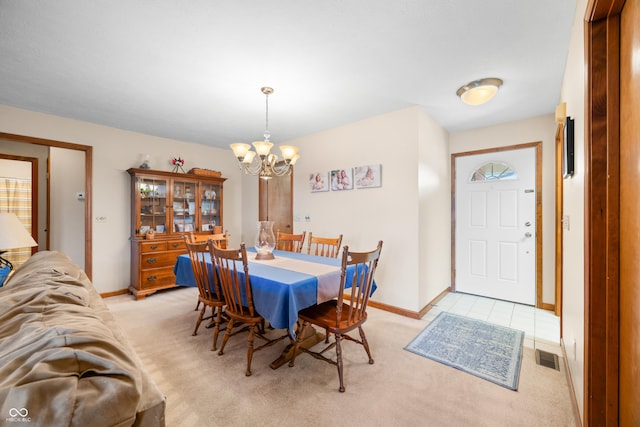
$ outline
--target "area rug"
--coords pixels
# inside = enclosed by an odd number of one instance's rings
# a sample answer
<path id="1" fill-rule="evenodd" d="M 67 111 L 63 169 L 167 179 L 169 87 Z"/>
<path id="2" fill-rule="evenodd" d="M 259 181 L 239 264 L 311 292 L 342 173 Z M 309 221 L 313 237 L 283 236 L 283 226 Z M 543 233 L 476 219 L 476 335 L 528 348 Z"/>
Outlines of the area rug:
<path id="1" fill-rule="evenodd" d="M 524 332 L 522 331 L 444 312 L 442 312 L 433 320 L 404 348 L 408 351 L 466 372 L 512 390 L 517 390 L 521 361 Z"/>

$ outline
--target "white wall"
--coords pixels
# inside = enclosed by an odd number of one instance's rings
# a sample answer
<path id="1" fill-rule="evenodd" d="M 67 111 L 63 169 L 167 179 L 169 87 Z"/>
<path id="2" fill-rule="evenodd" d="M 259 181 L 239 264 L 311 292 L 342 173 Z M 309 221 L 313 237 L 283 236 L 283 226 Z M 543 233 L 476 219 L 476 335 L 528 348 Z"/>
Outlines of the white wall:
<path id="1" fill-rule="evenodd" d="M 424 305 L 450 285 L 450 258 L 449 254 L 450 218 L 448 168 L 449 156 L 445 131 L 418 107 L 412 107 L 285 142 L 299 147 L 301 158 L 296 164 L 294 183 L 294 204 L 294 232 L 308 231 L 321 236 L 336 236 L 343 233 L 343 244 L 356 251 L 374 249 L 379 239 L 384 241 L 380 265 L 375 277 L 379 287 L 373 300 L 411 311 L 419 311 Z M 356 167 L 369 164 L 382 164 L 382 186 L 378 188 L 357 189 L 337 192 L 310 192 L 308 178 L 311 173 Z M 442 181 L 443 185 L 435 186 L 435 181 Z"/>
<path id="2" fill-rule="evenodd" d="M 542 280 L 543 293 L 542 298 L 544 303 L 555 304 L 555 138 L 556 126 L 554 113 L 524 120 L 468 131 L 450 134 L 450 153 L 455 153 L 534 142 L 542 141 L 542 215 L 543 263 Z"/>
<path id="3" fill-rule="evenodd" d="M 29 162 L 4 159 L 0 159 L 0 178 L 14 178 L 18 179 L 31 180 L 32 176 L 31 171 L 31 165 Z"/>
<path id="4" fill-rule="evenodd" d="M 418 228 L 420 293 L 419 294 L 419 307 L 423 307 L 451 285 L 451 191 L 450 148 L 449 135 L 429 116 L 420 111 L 419 116 L 418 184 L 419 204 L 419 224 Z"/>
<path id="5" fill-rule="evenodd" d="M 75 263 L 84 268 L 85 264 L 84 247 L 85 229 L 85 200 L 78 200 L 77 193 L 85 193 L 85 153 L 81 151 L 55 147 L 51 147 L 50 152 L 50 204 L 50 246 L 67 254 Z"/>
<path id="6" fill-rule="evenodd" d="M 196 167 L 219 170 L 227 180 L 224 185 L 224 228 L 230 230 L 232 246 L 240 243 L 234 239 L 241 235 L 242 198 L 240 173 L 230 150 L 207 147 L 202 145 L 167 139 L 14 108 L 0 105 L 0 132 L 11 133 L 93 146 L 93 283 L 99 292 L 111 292 L 128 288 L 130 264 L 130 176 L 125 172 L 128 168 L 140 166 L 142 154 L 150 154 L 152 169 L 170 171 L 169 158 L 176 156 L 186 159 L 185 170 Z M 105 216 L 108 220 L 102 224 L 95 221 L 98 216 Z"/>
<path id="7" fill-rule="evenodd" d="M 585 88 L 584 18 L 587 6 L 587 0 L 578 0 L 561 94 L 561 100 L 567 104 L 567 114 L 575 119 L 574 129 L 575 147 L 575 172 L 572 178 L 564 180 L 563 195 L 563 206 L 564 214 L 569 217 L 569 228 L 563 231 L 563 299 L 562 324 L 562 339 L 567 355 L 567 360 L 581 416 L 583 416 L 584 386 L 584 227 L 584 199 L 585 183 L 584 176 L 585 154 Z"/>
<path id="8" fill-rule="evenodd" d="M 254 245 L 255 239 L 257 232 L 258 210 L 258 197 L 259 199 L 258 182 L 259 178 L 248 175 L 242 175 L 241 181 L 242 201 L 242 213 L 241 217 L 242 229 L 241 233 L 239 237 L 239 242 L 244 242 L 249 247 Z"/>

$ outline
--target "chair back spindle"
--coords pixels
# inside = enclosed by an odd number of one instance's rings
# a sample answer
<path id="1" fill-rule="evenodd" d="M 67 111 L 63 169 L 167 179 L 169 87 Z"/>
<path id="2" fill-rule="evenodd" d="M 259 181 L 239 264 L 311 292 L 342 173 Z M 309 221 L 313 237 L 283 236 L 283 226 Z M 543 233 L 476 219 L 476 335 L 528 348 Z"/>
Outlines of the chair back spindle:
<path id="1" fill-rule="evenodd" d="M 278 230 L 276 240 L 276 249 L 285 251 L 301 253 L 304 245 L 305 235 L 306 237 L 306 231 L 304 231 L 300 234 L 296 234 L 284 233 Z"/>
<path id="2" fill-rule="evenodd" d="M 322 256 L 332 258 L 337 258 L 339 254 L 341 244 L 343 236 L 341 233 L 337 238 L 330 238 L 313 236 L 311 232 L 309 233 L 308 246 L 307 253 L 318 256 Z"/>
<path id="3" fill-rule="evenodd" d="M 226 311 L 243 315 L 255 316 L 255 312 L 248 269 L 248 264 L 245 244 L 243 243 L 239 249 L 224 249 L 214 246 L 211 247 L 211 252 L 214 263 L 216 265 L 220 280 L 222 294 L 224 295 L 226 306 Z"/>
<path id="4" fill-rule="evenodd" d="M 217 339 L 221 324 L 224 301 L 221 293 L 220 282 L 217 274 L 210 264 L 210 252 L 211 242 L 205 241 L 193 242 L 192 236 L 186 235 L 183 238 L 189 255 L 194 276 L 198 289 L 198 302 L 196 309 L 197 311 L 200 304 L 204 304 L 197 319 L 193 335 L 197 335 L 198 330 L 201 323 L 205 318 L 205 314 L 207 307 L 211 307 L 213 322 L 215 326 L 213 333 L 213 350 L 217 349 Z"/>
<path id="5" fill-rule="evenodd" d="M 368 252 L 350 252 L 348 246 L 343 247 L 343 251 L 341 273 L 341 285 L 337 302 L 336 314 L 337 312 L 336 324 L 338 324 L 343 317 L 343 306 L 348 303 L 348 310 L 346 317 L 348 323 L 357 323 L 366 318 L 366 311 L 373 284 L 373 280 L 377 267 L 382 245 L 380 241 L 378 246 L 374 251 Z M 347 270 L 349 265 L 354 265 L 353 272 L 347 276 Z M 345 293 L 350 297 L 345 299 Z"/>
<path id="6" fill-rule="evenodd" d="M 209 256 L 209 242 L 201 242 L 191 243 L 188 236 L 184 236 L 186 247 L 191 260 L 191 264 L 200 297 L 207 299 L 217 298 L 221 298 L 220 285 L 216 274 L 215 276 L 208 266 Z"/>

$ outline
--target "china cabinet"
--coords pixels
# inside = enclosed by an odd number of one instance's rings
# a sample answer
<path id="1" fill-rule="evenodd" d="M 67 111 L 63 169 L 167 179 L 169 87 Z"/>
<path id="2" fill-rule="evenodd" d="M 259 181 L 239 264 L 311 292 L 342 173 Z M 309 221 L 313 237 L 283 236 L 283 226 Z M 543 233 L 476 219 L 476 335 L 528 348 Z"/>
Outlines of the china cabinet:
<path id="1" fill-rule="evenodd" d="M 187 251 L 182 236 L 189 233 L 203 234 L 217 232 L 222 232 L 223 192 L 223 184 L 226 179 L 221 177 L 179 173 L 133 168 L 127 171 L 131 177 L 131 281 L 129 290 L 138 300 L 161 289 L 176 287 L 173 269 L 177 257 Z"/>

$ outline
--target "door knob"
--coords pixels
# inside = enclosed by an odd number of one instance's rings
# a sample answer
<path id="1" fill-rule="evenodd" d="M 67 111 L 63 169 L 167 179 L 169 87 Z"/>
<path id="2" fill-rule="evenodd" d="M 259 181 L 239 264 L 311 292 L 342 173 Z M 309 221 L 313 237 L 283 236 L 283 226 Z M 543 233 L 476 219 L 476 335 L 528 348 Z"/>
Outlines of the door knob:
<path id="1" fill-rule="evenodd" d="M 527 238 L 528 238 L 532 237 L 532 233 L 528 232 L 526 232 L 524 236 Z"/>

